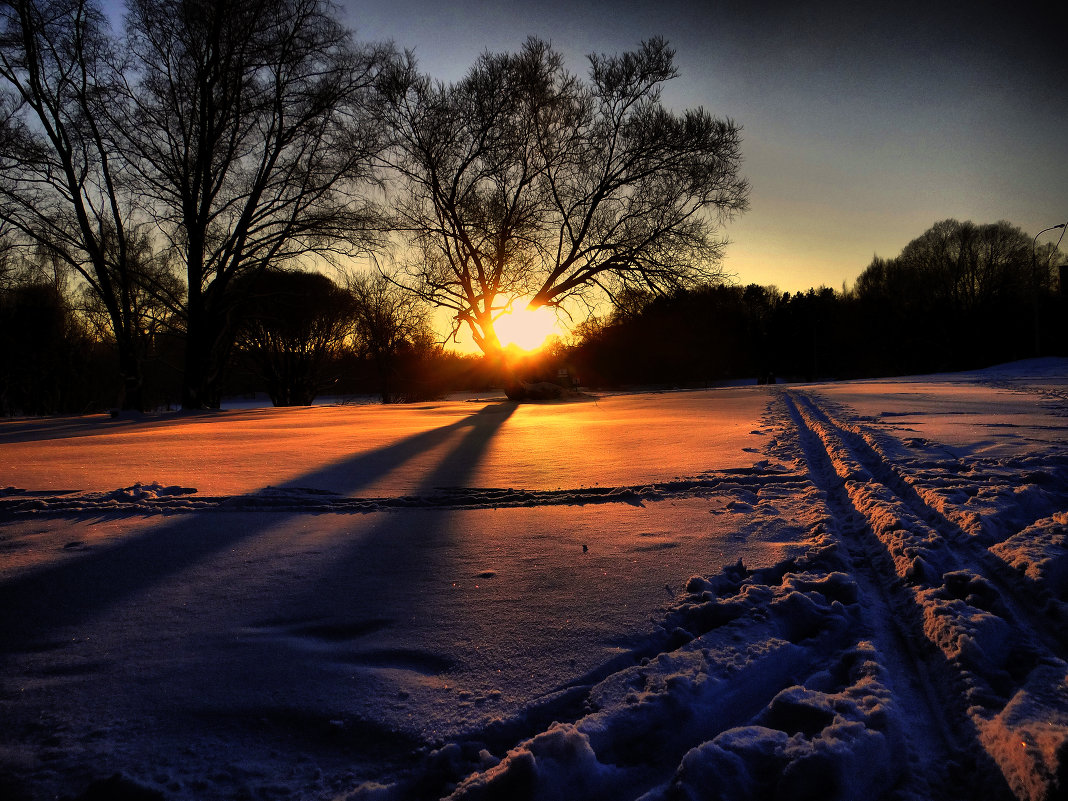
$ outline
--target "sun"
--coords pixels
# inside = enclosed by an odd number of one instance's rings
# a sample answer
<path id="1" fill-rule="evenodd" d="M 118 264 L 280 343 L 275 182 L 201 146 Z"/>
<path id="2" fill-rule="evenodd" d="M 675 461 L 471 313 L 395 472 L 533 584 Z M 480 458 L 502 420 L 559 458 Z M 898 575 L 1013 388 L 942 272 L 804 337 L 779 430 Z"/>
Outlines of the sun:
<path id="1" fill-rule="evenodd" d="M 533 351 L 542 347 L 550 337 L 562 333 L 554 308 L 543 306 L 533 309 L 528 308 L 526 300 L 513 303 L 512 310 L 502 315 L 495 323 L 495 329 L 502 345 L 506 347 L 514 346 L 524 351 Z"/>

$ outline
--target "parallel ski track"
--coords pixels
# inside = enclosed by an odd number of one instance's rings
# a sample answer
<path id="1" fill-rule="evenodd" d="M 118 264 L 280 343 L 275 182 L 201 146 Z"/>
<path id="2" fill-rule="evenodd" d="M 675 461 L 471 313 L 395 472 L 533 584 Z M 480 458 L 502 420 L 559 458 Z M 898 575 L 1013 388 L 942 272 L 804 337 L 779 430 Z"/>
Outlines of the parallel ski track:
<path id="1" fill-rule="evenodd" d="M 1066 640 L 1038 605 L 1008 577 L 992 569 L 994 558 L 978 543 L 966 536 L 953 521 L 923 500 L 907 476 L 887 460 L 859 425 L 838 420 L 828 403 L 807 393 L 792 391 L 783 395 L 801 434 L 814 479 L 829 491 L 846 524 L 856 521 L 867 552 L 871 555 L 876 585 L 885 587 L 889 608 L 902 613 L 904 642 L 917 641 L 921 647 L 910 650 L 914 660 L 936 667 L 943 678 L 956 687 L 956 717 L 984 747 L 965 749 L 974 754 L 998 747 L 1000 734 L 989 729 L 988 722 L 1015 693 L 1030 687 L 1033 676 L 1065 673 Z M 971 655 L 953 653 L 952 638 L 967 629 L 973 602 L 1007 623 L 1010 659 L 1004 670 L 985 667 Z M 1018 757 L 998 764 L 1007 787 L 1020 798 L 1045 798 L 1062 791 L 1061 778 L 1048 772 L 1062 769 L 1045 761 L 1049 758 L 1023 735 L 1022 746 L 1032 767 L 1024 769 Z M 979 601 L 969 594 L 964 610 L 939 618 L 949 607 L 939 607 L 961 582 L 971 594 L 973 585 L 985 596 Z M 1052 700 L 1049 715 L 1061 716 L 1060 701 Z M 993 777 L 984 769 L 988 797 Z M 950 740 L 961 735 L 948 731 Z M 1053 700 L 1058 692 L 1051 687 Z"/>
<path id="2" fill-rule="evenodd" d="M 1003 603 L 1016 623 L 1025 623 L 1030 636 L 1051 653 L 1062 659 L 1068 658 L 1068 635 L 1049 614 L 1042 602 L 1022 590 L 1005 564 L 974 538 L 964 533 L 953 519 L 929 504 L 918 489 L 916 479 L 889 462 L 875 443 L 872 434 L 856 424 L 841 421 L 825 401 L 817 402 L 810 394 L 796 398 L 810 418 L 824 424 L 832 437 L 840 438 L 855 461 L 879 482 L 888 488 L 924 523 L 928 525 L 949 545 L 954 570 L 970 569 L 982 575 L 998 588 Z"/>
<path id="3" fill-rule="evenodd" d="M 862 594 L 875 611 L 864 620 L 891 673 L 895 699 L 925 724 L 910 730 L 909 749 L 910 768 L 902 794 L 927 799 L 966 799 L 984 797 L 994 801 L 1013 797 L 991 761 L 969 767 L 969 754 L 981 753 L 974 728 L 969 725 L 963 708 L 947 709 L 943 699 L 958 694 L 949 686 L 954 678 L 942 669 L 923 640 L 915 609 L 892 589 L 898 581 L 888 560 L 870 536 L 870 521 L 857 509 L 845 488 L 845 480 L 831 455 L 837 450 L 824 431 L 812 423 L 810 399 L 793 392 L 782 393 L 786 411 L 795 428 L 814 484 L 825 493 L 828 512 L 835 524 Z"/>

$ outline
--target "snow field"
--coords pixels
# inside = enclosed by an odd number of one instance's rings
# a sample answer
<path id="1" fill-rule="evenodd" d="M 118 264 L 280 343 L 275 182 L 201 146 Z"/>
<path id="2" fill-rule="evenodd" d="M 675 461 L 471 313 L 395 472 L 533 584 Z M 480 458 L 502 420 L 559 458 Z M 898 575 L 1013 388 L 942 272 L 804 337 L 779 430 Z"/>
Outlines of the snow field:
<path id="1" fill-rule="evenodd" d="M 686 587 L 691 597 L 666 614 L 669 648 L 600 682 L 587 695 L 587 714 L 574 723 L 557 723 L 508 752 L 503 761 L 469 775 L 449 797 L 459 799 L 507 798 L 521 787 L 533 797 L 738 799 L 757 798 L 1056 798 L 1063 794 L 1067 740 L 1064 647 L 1046 633 L 1051 609 L 1032 604 L 1020 582 L 1001 582 L 1002 591 L 980 573 L 992 561 L 924 501 L 870 443 L 860 425 L 836 423 L 812 393 L 788 392 L 780 399 L 794 424 L 779 432 L 778 457 L 799 449 L 826 501 L 826 518 L 814 522 L 809 552 L 763 571 L 748 571 L 740 564 L 712 580 L 694 577 Z M 1063 503 L 1064 474 L 1043 473 L 1042 488 L 1029 487 L 1025 511 L 1006 503 L 997 507 L 1008 518 Z M 1031 542 L 1048 563 L 1056 551 Z M 671 779 L 663 783 L 664 766 L 678 764 Z M 935 732 L 916 735 L 917 726 L 934 726 Z"/>
<path id="2" fill-rule="evenodd" d="M 164 436 L 152 473 L 121 464 L 87 484 L 76 481 L 95 458 L 105 467 L 128 433 L 150 450 L 150 431 L 74 424 L 83 454 L 39 484 L 41 453 L 70 455 L 75 447 L 55 430 L 38 442 L 21 423 L 0 496 L 0 688 L 0 791 L 12 799 L 77 798 L 89 786 L 169 799 L 642 799 L 1053 799 L 1065 796 L 1068 732 L 1064 622 L 1068 468 L 1064 361 L 977 374 L 891 381 L 603 397 L 592 403 L 559 406 L 441 405 L 380 417 L 372 410 L 235 417 L 235 431 L 220 420 L 148 426 Z M 199 481 L 188 442 L 204 438 L 250 449 L 208 456 L 236 472 Z M 263 458 L 299 441 L 323 442 L 320 464 L 306 449 L 293 465 Z M 350 456 L 357 421 L 379 420 Z"/>

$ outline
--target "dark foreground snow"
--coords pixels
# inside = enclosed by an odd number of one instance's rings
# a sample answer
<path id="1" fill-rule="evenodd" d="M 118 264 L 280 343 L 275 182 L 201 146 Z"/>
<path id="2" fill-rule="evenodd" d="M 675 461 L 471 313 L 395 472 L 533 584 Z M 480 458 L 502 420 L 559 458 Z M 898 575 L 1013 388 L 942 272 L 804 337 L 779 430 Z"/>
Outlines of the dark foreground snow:
<path id="1" fill-rule="evenodd" d="M 1068 795 L 1068 606 L 1068 366 L 1047 360 L 973 374 L 886 381 L 620 396 L 567 405 L 432 404 L 401 411 L 371 408 L 225 413 L 209 418 L 0 422 L 0 659 L 0 793 L 4 798 L 329 799 L 1054 799 Z"/>

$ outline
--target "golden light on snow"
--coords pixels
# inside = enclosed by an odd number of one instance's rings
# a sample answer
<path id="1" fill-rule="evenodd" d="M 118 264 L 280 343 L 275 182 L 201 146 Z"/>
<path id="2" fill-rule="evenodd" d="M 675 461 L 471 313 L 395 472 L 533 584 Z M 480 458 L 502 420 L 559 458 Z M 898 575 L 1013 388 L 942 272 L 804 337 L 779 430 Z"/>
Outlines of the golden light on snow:
<path id="1" fill-rule="evenodd" d="M 550 337 L 562 333 L 554 308 L 544 306 L 533 309 L 528 308 L 526 301 L 518 301 L 513 304 L 512 309 L 501 316 L 495 323 L 495 329 L 502 345 L 506 347 L 513 346 L 525 351 L 532 351 L 543 347 Z"/>

